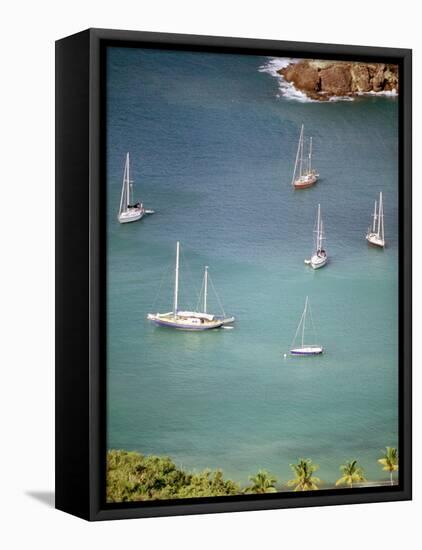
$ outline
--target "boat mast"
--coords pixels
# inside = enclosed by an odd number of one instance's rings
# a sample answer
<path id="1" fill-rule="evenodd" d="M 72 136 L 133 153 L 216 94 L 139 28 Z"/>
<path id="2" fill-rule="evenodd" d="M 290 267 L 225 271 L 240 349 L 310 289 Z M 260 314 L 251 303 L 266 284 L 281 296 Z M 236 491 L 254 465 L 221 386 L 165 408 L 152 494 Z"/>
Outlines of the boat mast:
<path id="1" fill-rule="evenodd" d="M 304 344 L 304 340 L 305 324 L 307 311 L 308 299 L 308 295 L 306 298 L 305 304 L 305 308 L 303 313 L 303 317 L 302 332 L 301 346 L 303 349 Z"/>
<path id="2" fill-rule="evenodd" d="M 312 167 L 312 137 L 310 137 L 309 155 L 308 172 L 311 173 Z"/>
<path id="3" fill-rule="evenodd" d="M 208 278 L 208 266 L 205 266 L 204 281 L 204 299 L 203 310 L 205 314 L 207 311 L 207 296 Z"/>
<path id="4" fill-rule="evenodd" d="M 302 124 L 300 136 L 298 144 L 298 147 L 295 162 L 294 171 L 292 179 L 291 185 L 294 186 L 299 158 L 301 147 L 302 138 L 303 134 L 303 124 Z"/>
<path id="5" fill-rule="evenodd" d="M 378 237 L 380 237 L 383 241 L 384 239 L 384 230 L 383 209 L 383 203 L 382 192 L 380 192 L 379 204 L 378 221 L 378 233 L 377 231 Z"/>
<path id="6" fill-rule="evenodd" d="M 180 245 L 179 241 L 177 241 L 176 246 L 176 257 L 175 278 L 174 299 L 174 304 L 173 311 L 175 317 L 177 315 L 178 305 L 178 297 L 179 275 L 179 259 Z"/>
<path id="7" fill-rule="evenodd" d="M 372 230 L 374 234 L 376 231 L 377 212 L 377 201 L 375 201 L 374 209 L 373 220 L 373 226 Z"/>
<path id="8" fill-rule="evenodd" d="M 316 246 L 315 253 L 317 253 L 321 248 L 322 241 L 321 236 L 321 225 L 320 208 L 320 204 L 318 204 L 317 218 L 316 237 L 315 248 Z"/>
<path id="9" fill-rule="evenodd" d="M 321 250 L 322 246 L 322 239 L 321 222 L 321 217 L 320 208 L 320 204 L 318 204 L 318 250 Z"/>
<path id="10" fill-rule="evenodd" d="M 126 210 L 130 203 L 130 163 L 129 152 L 127 152 L 126 159 L 126 206 L 125 204 Z"/>
<path id="11" fill-rule="evenodd" d="M 125 196 L 126 188 L 126 179 L 127 163 L 127 159 L 125 163 L 124 172 L 122 186 L 121 197 L 119 211 L 119 216 L 124 212 L 126 211 L 126 200 Z"/>
<path id="12" fill-rule="evenodd" d="M 304 141 L 303 136 L 304 126 L 303 123 L 301 128 L 300 143 L 300 169 L 299 176 L 302 177 L 303 163 L 303 143 Z"/>

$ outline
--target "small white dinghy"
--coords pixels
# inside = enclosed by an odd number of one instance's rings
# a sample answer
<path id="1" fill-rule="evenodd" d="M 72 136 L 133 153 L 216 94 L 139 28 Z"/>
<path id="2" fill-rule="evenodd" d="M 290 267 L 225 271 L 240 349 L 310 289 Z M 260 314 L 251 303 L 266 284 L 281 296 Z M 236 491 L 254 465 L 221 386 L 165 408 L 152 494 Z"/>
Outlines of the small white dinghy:
<path id="1" fill-rule="evenodd" d="M 137 221 L 147 214 L 153 214 L 154 210 L 146 210 L 141 202 L 135 202 L 133 190 L 134 184 L 130 177 L 130 160 L 129 153 L 127 153 L 126 157 L 122 187 L 120 205 L 118 215 L 117 217 L 119 222 L 123 224 Z"/>
<path id="2" fill-rule="evenodd" d="M 311 320 L 311 324 L 315 339 L 316 341 L 316 333 L 312 317 L 312 315 L 309 303 L 308 297 L 307 295 L 305 302 L 305 307 L 295 334 L 290 351 L 290 355 L 301 356 L 321 355 L 324 351 L 323 347 L 321 345 L 313 344 L 305 344 L 305 329 L 308 313 Z M 296 341 L 300 333 L 301 337 L 299 346 L 296 345 Z"/>
<path id="3" fill-rule="evenodd" d="M 310 265 L 314 269 L 318 269 L 326 265 L 328 261 L 328 256 L 326 251 L 323 246 L 323 242 L 325 239 L 324 228 L 322 219 L 321 215 L 321 211 L 320 204 L 318 204 L 318 208 L 316 224 L 316 228 L 314 229 L 315 237 L 315 246 L 314 250 L 310 259 L 305 260 L 305 264 Z"/>
<path id="4" fill-rule="evenodd" d="M 373 216 L 372 226 L 369 227 L 366 235 L 366 239 L 369 244 L 376 247 L 383 248 L 385 247 L 384 224 L 383 199 L 382 192 L 380 192 L 379 199 L 378 210 L 377 207 L 377 201 L 375 201 L 374 211 Z"/>

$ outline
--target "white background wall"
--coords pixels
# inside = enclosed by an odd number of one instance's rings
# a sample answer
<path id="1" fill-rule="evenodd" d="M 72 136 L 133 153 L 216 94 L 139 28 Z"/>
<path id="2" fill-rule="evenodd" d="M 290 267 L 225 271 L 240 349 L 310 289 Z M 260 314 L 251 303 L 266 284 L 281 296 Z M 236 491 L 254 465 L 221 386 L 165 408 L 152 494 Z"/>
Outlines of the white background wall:
<path id="1" fill-rule="evenodd" d="M 124 0 L 18 1 L 1 5 L 0 58 L 0 282 L 0 526 L 0 541 L 3 548 L 86 548 L 92 544 L 99 548 L 254 548 L 258 547 L 332 549 L 414 547 L 421 541 L 420 526 L 422 515 L 420 470 L 418 460 L 422 455 L 421 433 L 420 364 L 421 353 L 416 350 L 414 358 L 415 428 L 415 501 L 411 502 L 140 520 L 90 524 L 54 510 L 44 502 L 51 501 L 54 482 L 53 412 L 54 322 L 54 40 L 89 27 L 96 27 L 385 46 L 413 48 L 415 76 L 414 123 L 417 130 L 421 112 L 421 28 L 415 2 L 351 0 L 347 2 L 324 0 L 232 2 L 228 0 L 196 1 L 183 0 L 146 2 Z M 415 311 L 421 311 L 421 294 L 417 276 L 420 263 L 421 215 L 415 217 L 414 232 Z M 415 212 L 421 207 L 420 177 L 415 172 L 414 185 Z M 420 160 L 421 139 L 415 130 L 415 160 Z M 415 340 L 420 334 L 421 324 L 420 315 L 415 314 Z"/>

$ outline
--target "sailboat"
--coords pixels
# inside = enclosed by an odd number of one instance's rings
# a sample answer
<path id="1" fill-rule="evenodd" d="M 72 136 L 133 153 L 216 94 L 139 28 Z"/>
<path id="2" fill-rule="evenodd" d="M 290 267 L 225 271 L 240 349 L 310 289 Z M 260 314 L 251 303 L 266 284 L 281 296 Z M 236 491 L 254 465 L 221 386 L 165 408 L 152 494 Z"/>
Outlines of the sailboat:
<path id="1" fill-rule="evenodd" d="M 315 340 L 316 338 L 315 327 L 314 327 L 311 310 L 307 295 L 305 302 L 305 307 L 295 334 L 290 351 L 290 355 L 298 355 L 302 356 L 317 355 L 321 354 L 325 351 L 322 346 L 315 344 L 309 344 L 305 343 L 305 330 L 306 322 L 308 314 L 309 314 L 311 321 L 312 328 L 314 335 Z M 298 346 L 295 345 L 297 339 L 300 334 L 300 345 Z"/>
<path id="2" fill-rule="evenodd" d="M 146 318 L 159 326 L 163 326 L 182 330 L 195 331 L 200 331 L 217 328 L 233 323 L 236 319 L 232 316 L 228 317 L 224 312 L 220 316 L 208 313 L 208 287 L 210 281 L 214 289 L 209 273 L 208 266 L 205 266 L 203 282 L 203 292 L 202 311 L 186 311 L 179 309 L 179 275 L 180 253 L 180 244 L 177 240 L 176 247 L 176 259 L 175 274 L 174 291 L 173 310 L 166 313 L 149 313 Z"/>
<path id="3" fill-rule="evenodd" d="M 310 265 L 314 269 L 318 269 L 326 265 L 328 261 L 328 256 L 326 251 L 323 247 L 323 240 L 325 240 L 324 228 L 322 219 L 321 215 L 321 211 L 320 204 L 318 204 L 317 218 L 316 223 L 316 229 L 314 230 L 315 236 L 315 247 L 311 257 L 309 260 L 305 260 L 306 265 Z"/>
<path id="4" fill-rule="evenodd" d="M 384 225 L 383 200 L 382 192 L 380 192 L 379 199 L 379 204 L 375 201 L 373 217 L 372 224 L 368 229 L 366 236 L 366 240 L 369 242 L 367 243 L 381 248 L 385 248 Z"/>
<path id="5" fill-rule="evenodd" d="M 296 189 L 302 189 L 310 187 L 316 183 L 320 175 L 312 167 L 312 137 L 310 137 L 309 144 L 309 148 L 307 158 L 304 158 L 304 126 L 302 123 L 298 146 L 292 180 L 291 184 Z"/>
<path id="6" fill-rule="evenodd" d="M 153 214 L 154 210 L 146 210 L 141 202 L 135 202 L 133 196 L 133 182 L 130 178 L 130 162 L 129 151 L 126 156 L 122 186 L 120 205 L 118 215 L 118 221 L 123 224 L 133 222 L 141 219 L 146 214 Z"/>

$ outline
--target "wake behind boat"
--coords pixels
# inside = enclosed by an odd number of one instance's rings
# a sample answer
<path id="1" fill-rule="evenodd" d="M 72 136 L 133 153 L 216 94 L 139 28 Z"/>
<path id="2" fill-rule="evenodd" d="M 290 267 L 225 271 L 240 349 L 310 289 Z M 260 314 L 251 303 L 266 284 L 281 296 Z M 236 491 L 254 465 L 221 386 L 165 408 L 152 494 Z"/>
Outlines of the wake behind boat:
<path id="1" fill-rule="evenodd" d="M 310 259 L 309 260 L 305 260 L 305 264 L 310 265 L 314 269 L 318 269 L 326 265 L 328 261 L 328 256 L 326 251 L 323 246 L 323 242 L 325 239 L 324 228 L 321 213 L 320 203 L 318 205 L 316 225 L 314 230 L 315 236 L 315 245 L 314 250 Z"/>
<path id="2" fill-rule="evenodd" d="M 295 334 L 290 351 L 290 355 L 302 356 L 321 355 L 324 351 L 322 346 L 315 344 L 309 344 L 305 343 L 305 327 L 308 314 L 309 314 L 311 321 L 311 325 L 315 340 L 316 340 L 316 333 L 312 317 L 312 315 L 309 303 L 308 297 L 307 295 L 305 303 L 305 307 Z M 296 341 L 300 333 L 301 338 L 299 346 L 296 346 Z"/>
<path id="3" fill-rule="evenodd" d="M 366 237 L 368 244 L 381 248 L 385 247 L 384 225 L 383 198 L 382 193 L 380 191 L 378 209 L 376 200 L 375 202 L 372 225 L 368 229 Z"/>
<path id="4" fill-rule="evenodd" d="M 309 144 L 309 148 L 307 158 L 304 158 L 304 126 L 302 123 L 301 129 L 293 174 L 291 185 L 296 189 L 304 189 L 313 186 L 318 181 L 319 175 L 316 170 L 312 168 L 312 137 L 310 137 Z"/>
<path id="5" fill-rule="evenodd" d="M 233 316 L 229 317 L 224 312 L 219 316 L 207 312 L 208 292 L 209 281 L 211 281 L 208 270 L 208 266 L 205 266 L 203 282 L 203 292 L 202 311 L 190 311 L 180 310 L 178 302 L 179 294 L 179 273 L 180 245 L 179 240 L 176 245 L 176 262 L 175 273 L 174 296 L 173 310 L 166 313 L 149 313 L 146 318 L 159 326 L 191 331 L 202 331 L 210 329 L 219 328 L 234 322 L 235 318 Z"/>
<path id="6" fill-rule="evenodd" d="M 141 219 L 146 214 L 153 214 L 154 210 L 146 210 L 141 202 L 134 202 L 134 194 L 133 190 L 134 184 L 130 177 L 130 160 L 129 153 L 127 153 L 126 157 L 122 187 L 120 205 L 118 215 L 118 221 L 123 224 L 133 222 Z"/>

